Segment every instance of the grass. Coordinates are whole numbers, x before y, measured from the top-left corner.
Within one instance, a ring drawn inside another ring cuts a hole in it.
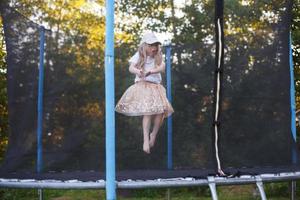
[[[43,190],[44,200],[100,200],[105,199],[105,190],[62,190],[46,189]],[[237,186],[217,186],[219,200],[260,200],[260,195],[255,185],[241,185]],[[141,189],[137,190],[118,190],[118,200],[163,200],[167,199],[167,189]],[[209,187],[200,187],[176,188],[170,189],[170,195],[172,200],[209,200],[211,199]],[[38,193],[37,189],[0,189],[0,200],[38,200]],[[269,183],[264,185],[267,196],[269,200],[289,200],[289,183]],[[296,193],[300,194],[300,189],[298,186]]]

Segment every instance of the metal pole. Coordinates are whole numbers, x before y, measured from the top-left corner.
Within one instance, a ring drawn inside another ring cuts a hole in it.
[[[167,200],[171,200],[171,192],[169,187],[166,192],[166,198]]]
[[[115,105],[114,88],[114,0],[106,0],[106,36],[105,43],[106,47],[105,52],[105,94],[106,98],[105,100],[106,110],[105,108],[106,113],[105,117],[106,121],[106,200],[116,200],[116,188],[115,165],[115,113],[114,109]]]
[[[218,200],[218,198],[216,188],[215,178],[212,176],[210,176],[206,179],[208,179],[208,184],[211,192],[212,198],[214,200]]]
[[[43,190],[42,189],[38,189],[38,192],[39,200],[43,200]]]
[[[43,122],[43,99],[44,71],[44,53],[45,33],[45,28],[42,26],[40,26],[40,44],[39,65],[39,71],[38,92],[38,105],[37,109],[38,113],[37,126],[37,163],[36,165],[37,169],[37,173],[41,173],[43,166],[42,142]],[[43,193],[42,189],[38,189],[38,192],[39,200],[43,200]]]
[[[291,191],[290,199],[292,200],[296,200],[296,181],[292,181],[290,184],[290,193]]]
[[[40,28],[40,46],[39,65],[39,73],[38,92],[38,106],[37,111],[38,109],[37,129],[37,173],[40,173],[42,170],[42,160],[43,162],[42,153],[42,138],[43,118],[43,93],[44,73],[44,41],[45,29],[42,25]]]
[[[292,50],[292,46],[291,48],[292,42],[291,34],[290,32],[289,41],[289,56],[290,74],[290,92],[291,102],[290,100],[291,106],[291,129],[293,138],[296,142],[296,115],[295,111],[296,107],[295,98],[295,91],[294,74],[293,63]]]
[[[262,200],[267,200],[265,192],[263,186],[262,178],[259,176],[257,176],[256,179],[256,184],[259,190],[260,194]]]
[[[291,33],[290,31],[289,40],[289,56],[290,74],[290,95],[291,101],[290,99],[291,107],[291,130],[293,138],[296,144],[296,116],[295,109],[296,111],[295,94],[295,89],[294,74],[293,65],[292,46],[292,40]],[[297,164],[298,160],[297,159],[297,152],[296,145],[293,145],[292,148],[292,158],[293,164]],[[296,197],[295,189],[296,183],[297,182],[293,181],[291,183],[291,191],[290,189],[291,195],[291,200],[294,200]]]
[[[172,169],[173,168],[172,149],[172,116],[170,116],[168,117],[167,126],[167,131],[168,135],[167,140],[168,145],[167,146],[167,167],[168,169]],[[171,46],[167,46],[166,49],[166,65],[167,73],[166,71],[167,87],[167,97],[170,103],[172,103],[171,86]]]

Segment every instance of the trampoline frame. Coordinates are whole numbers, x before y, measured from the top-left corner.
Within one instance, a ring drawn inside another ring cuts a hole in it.
[[[274,174],[263,174],[254,176],[250,175],[243,175],[239,177],[230,178],[226,177],[222,177],[208,176],[207,179],[183,178],[160,179],[150,180],[134,180],[118,181],[116,182],[117,188],[122,189],[132,189],[155,188],[170,188],[183,187],[206,186],[214,182],[217,186],[222,185],[240,185],[253,184],[258,182],[262,182],[266,183],[273,182],[292,181],[300,179],[300,171],[295,172],[290,172]],[[52,189],[104,189],[106,185],[105,180],[91,181],[68,180],[64,181],[56,180],[45,180],[23,179],[0,179],[0,188],[17,188]]]
[[[267,200],[266,195],[264,190],[263,183],[271,182],[288,181],[292,180],[292,200],[294,196],[295,184],[294,180],[300,180],[300,171],[292,172],[273,174],[263,174],[254,176],[246,175],[241,176],[236,178],[220,177],[208,176],[207,179],[181,178],[161,179],[141,181],[142,180],[135,180],[119,181],[115,183],[115,187],[121,189],[132,189],[155,188],[172,188],[185,187],[208,186],[210,190],[211,194],[213,200],[218,200],[216,186],[227,185],[235,185],[256,184],[259,191],[260,196],[262,200]],[[105,180],[100,180],[93,182],[84,182],[76,180],[58,181],[60,180],[44,180],[22,179],[0,179],[0,188],[7,188],[38,189],[39,199],[43,199],[43,193],[42,189],[105,189],[107,186]]]
[[[274,174],[263,174],[254,176],[250,175],[243,175],[239,177],[227,178],[229,177],[218,177],[210,176],[206,179],[196,179],[192,177],[186,178],[174,178],[166,179],[144,180],[136,180],[116,181],[117,188],[124,189],[131,189],[154,188],[186,187],[201,186],[209,185],[210,183],[214,183],[217,185],[229,185],[252,184],[259,182],[257,181],[266,182],[275,182],[295,180],[300,180],[300,171],[296,172],[290,172]],[[27,188],[50,189],[101,189],[105,188],[106,184],[105,180],[91,181],[68,180],[64,181],[58,180],[46,180],[24,179],[0,179],[0,187],[5,188]]]

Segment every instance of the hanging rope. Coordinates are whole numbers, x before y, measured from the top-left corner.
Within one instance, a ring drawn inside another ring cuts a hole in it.
[[[215,9],[216,17],[216,41],[216,61],[215,80],[215,109],[213,127],[214,142],[215,156],[216,161],[217,165],[217,173],[222,176],[226,175],[225,174],[222,170],[222,168],[219,153],[219,145],[218,147],[219,135],[220,121],[219,121],[221,97],[221,81],[222,77],[221,76],[222,70],[223,48],[223,43],[222,39],[223,35],[222,27],[223,7],[223,0],[216,0],[216,11]]]
[[[217,74],[217,78],[216,95],[215,112],[215,116],[214,120],[215,120],[214,126],[215,138],[215,144],[214,142],[216,158],[217,162],[218,172],[219,173],[222,175],[224,175],[223,170],[222,172],[221,165],[219,156],[218,141],[218,124],[219,126],[218,119],[219,113],[220,95],[220,75],[221,63],[222,51],[223,45],[222,47],[221,32],[221,27],[220,20],[219,18],[217,22],[218,34],[218,42],[219,46],[218,53],[218,57]]]

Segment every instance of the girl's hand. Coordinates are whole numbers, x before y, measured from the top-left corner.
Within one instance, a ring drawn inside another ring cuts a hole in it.
[[[146,77],[150,75],[151,73],[152,75],[152,71],[150,70],[148,71],[146,71],[145,76]]]
[[[139,78],[143,78],[145,76],[143,70],[139,70],[138,68],[136,75],[137,73],[137,75]]]

